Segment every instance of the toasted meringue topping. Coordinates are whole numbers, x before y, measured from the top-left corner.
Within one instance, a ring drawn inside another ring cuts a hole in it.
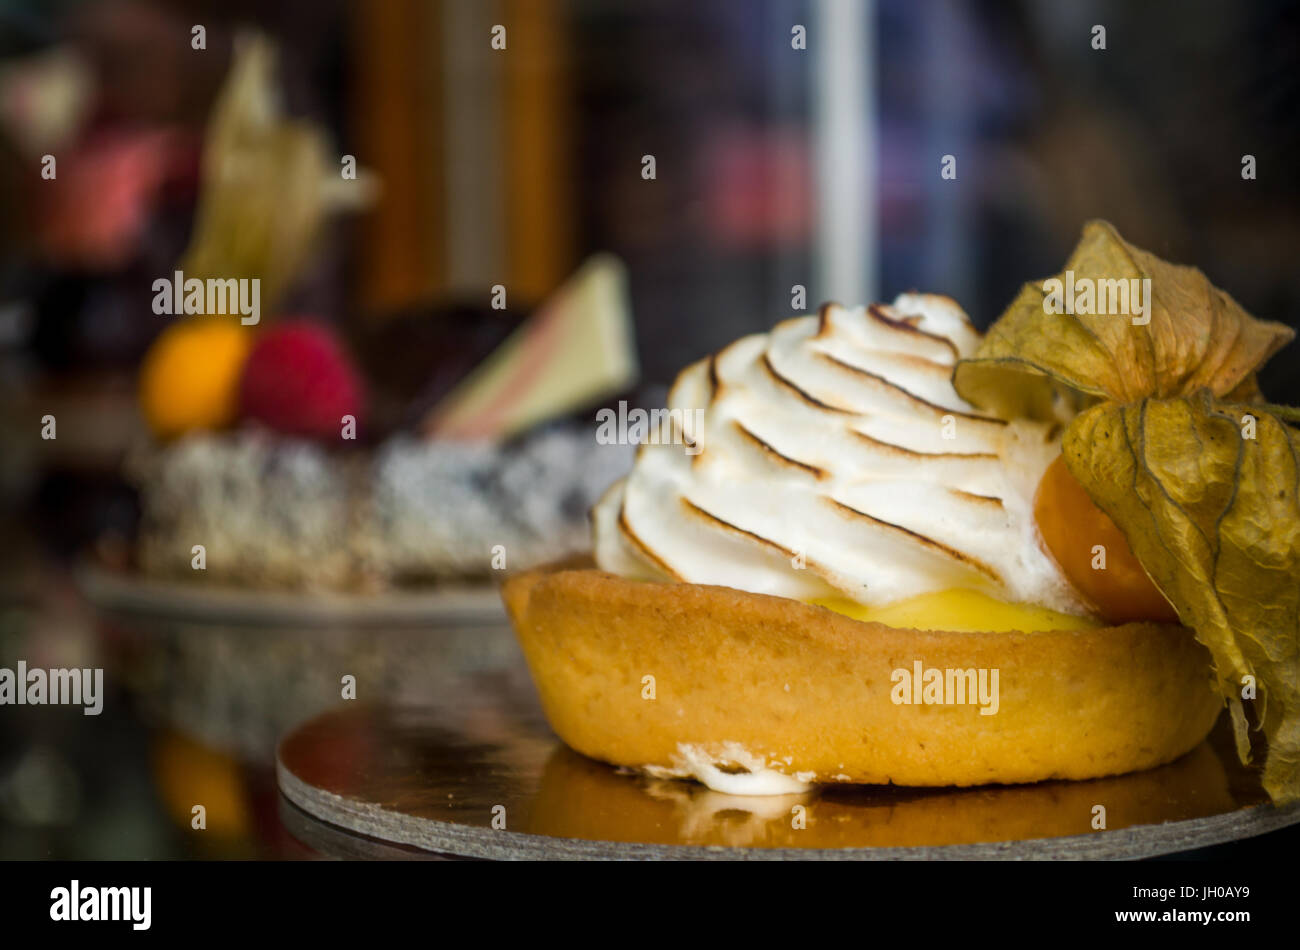
[[[704,412],[696,443],[643,445],[632,472],[608,491],[593,511],[596,560],[603,569],[625,576],[721,585],[804,600],[839,595],[872,606],[949,588],[977,589],[1006,601],[1030,602],[1068,613],[1088,612],[1040,544],[1032,514],[1032,494],[1046,467],[1059,452],[1059,433],[1047,424],[1003,421],[981,415],[957,395],[950,382],[954,363],[976,350],[981,336],[958,305],[941,295],[904,294],[891,304],[848,309],[829,303],[817,315],[784,320],[770,332],[745,337],[682,371],[669,393],[668,409]]]

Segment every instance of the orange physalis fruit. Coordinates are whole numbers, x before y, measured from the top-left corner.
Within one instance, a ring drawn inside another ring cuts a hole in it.
[[[1068,579],[1094,606],[1108,622],[1115,624],[1137,621],[1178,622],[1174,608],[1155,585],[1133,553],[1121,530],[1092,500],[1084,488],[1069,471],[1062,455],[1049,466],[1039,484],[1034,501],[1035,518],[1044,543]]]

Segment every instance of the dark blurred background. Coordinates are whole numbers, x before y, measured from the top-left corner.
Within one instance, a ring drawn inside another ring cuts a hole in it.
[[[1197,265],[1255,316],[1300,324],[1300,183],[1296,175],[1300,7],[1286,2],[1027,0],[1020,2],[782,0],[193,0],[0,0],[0,496],[4,519],[0,639],[34,634],[25,606],[67,581],[45,570],[136,515],[118,473],[124,449],[142,434],[134,388],[139,359],[169,319],[151,312],[151,280],[171,273],[193,228],[206,123],[241,29],[254,26],[275,38],[287,112],[322,125],[339,155],[353,154],[382,187],[365,212],[335,218],[281,308],[334,324],[353,341],[372,375],[456,377],[480,358],[594,251],[613,251],[627,264],[645,392],[659,392],[683,364],[791,314],[793,285],[806,288],[805,312],[831,297],[850,304],[919,289],[953,295],[982,327],[993,321],[1024,281],[1057,272],[1088,218],[1109,218],[1127,239],[1170,260]],[[15,789],[69,787],[66,772],[84,767],[28,751],[0,762],[0,805],[40,825],[40,809],[15,812]],[[1300,348],[1290,347],[1261,374],[1264,391],[1276,402],[1300,403]],[[493,283],[511,287],[511,313],[496,316],[483,307]],[[90,621],[72,610],[42,625],[64,636]],[[59,413],[57,443],[32,437],[43,412]],[[491,29],[508,23],[508,56],[491,49]],[[58,180],[40,178],[43,155],[58,155]],[[162,807],[120,788],[128,810]],[[166,836],[153,836],[139,852],[169,854]],[[942,156],[956,157],[956,180],[940,178]],[[1242,156],[1254,155],[1258,177],[1243,181]],[[643,156],[655,156],[655,179],[642,178]],[[192,48],[193,26],[205,27],[205,49]],[[1105,50],[1094,49],[1094,25],[1105,26]]]
[[[155,0],[0,2],[0,153],[5,214],[2,280],[6,374],[130,367],[159,327],[136,277],[168,272],[188,237],[202,130],[239,26],[257,25],[277,39],[288,110],[324,122],[339,150],[378,172],[384,194],[368,214],[346,221],[289,303],[350,322],[383,321],[403,311],[475,295],[497,280],[540,300],[591,250],[612,250],[628,261],[646,375],[661,381],[707,350],[789,314],[792,284],[805,285],[810,306],[849,290],[884,297],[912,287],[953,294],[982,325],[994,318],[1024,280],[1056,271],[1088,217],[1108,218],[1135,244],[1200,267],[1258,316],[1294,321],[1299,279],[1287,264],[1298,226],[1298,183],[1287,170],[1297,137],[1296,5],[1264,2],[882,2],[849,4],[780,0],[603,3],[592,0],[169,2]],[[97,210],[42,194],[38,157],[52,151],[100,203]],[[1290,359],[1266,377],[1278,397],[1295,397]],[[489,48],[493,24],[509,23],[509,56]],[[942,155],[957,157],[957,181],[940,180]],[[206,26],[207,50],[190,49],[191,24]],[[792,25],[806,26],[808,50],[792,50]],[[640,178],[642,155],[656,156],[657,180]],[[1242,180],[1242,155],[1256,156],[1258,178]],[[1106,27],[1106,50],[1092,49],[1093,25]],[[858,169],[837,169],[837,152],[862,159]],[[830,246],[845,233],[862,237],[861,247]],[[823,190],[828,178],[846,186],[832,198]],[[862,107],[846,119],[840,99]]]
[[[1023,281],[1057,272],[1087,218],[1109,218],[1129,240],[1168,259],[1197,265],[1257,316],[1296,324],[1300,274],[1289,259],[1300,235],[1300,184],[1288,169],[1297,144],[1297,5],[1279,2],[853,2],[806,0],[603,2],[596,0],[319,0],[172,2],[161,0],[0,0],[0,426],[7,437],[0,497],[21,510],[35,497],[74,547],[104,519],[130,520],[129,498],[70,517],[84,493],[62,491],[60,476],[117,471],[124,446],[139,432],[134,373],[149,343],[169,321],[150,311],[152,279],[171,273],[192,232],[205,126],[241,28],[265,30],[280,47],[278,76],[289,115],[320,123],[339,155],[353,155],[381,184],[378,200],[362,213],[333,217],[280,309],[332,322],[348,334],[371,376],[400,382],[401,395],[444,391],[594,251],[613,251],[627,263],[646,398],[652,404],[680,366],[790,314],[795,284],[805,288],[806,310],[829,298],[852,303],[916,288],[953,295],[981,326],[993,321]],[[1263,371],[1263,389],[1274,401],[1300,403],[1300,348],[1290,347]],[[36,406],[66,421],[58,443],[30,438]],[[489,286],[510,287],[509,313],[486,310]],[[507,54],[489,45],[496,23],[509,24]],[[40,179],[44,154],[58,155],[58,180]],[[956,180],[940,178],[942,156],[956,158]],[[1256,178],[1242,179],[1243,155],[1255,156]],[[641,177],[644,155],[654,155],[656,178]],[[205,49],[193,49],[193,26],[205,27]],[[1105,49],[1095,49],[1094,27],[1105,27]]]

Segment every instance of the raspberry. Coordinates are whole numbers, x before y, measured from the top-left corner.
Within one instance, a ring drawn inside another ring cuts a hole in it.
[[[362,383],[339,338],[327,328],[303,319],[279,323],[258,337],[245,365],[240,384],[240,408],[242,418],[257,420],[279,433],[324,439],[338,439],[343,431],[343,415],[353,415],[360,430],[365,400]]]

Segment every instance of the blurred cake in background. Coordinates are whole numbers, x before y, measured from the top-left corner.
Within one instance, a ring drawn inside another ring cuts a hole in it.
[[[203,545],[205,577],[243,586],[367,590],[523,568],[588,549],[587,512],[606,486],[631,467],[633,446],[597,444],[593,425],[563,420],[566,415],[628,388],[637,374],[622,268],[611,256],[596,256],[413,425],[400,425],[383,440],[367,446],[369,387],[343,342],[322,326],[293,319],[262,329],[197,319],[165,330],[141,369],[142,406],[159,440],[133,453],[127,471],[139,490],[142,516],[136,550],[138,566],[149,576],[195,577],[194,545]]]
[[[131,453],[126,472],[139,491],[141,515],[133,562],[144,575],[239,587],[366,591],[490,576],[588,549],[587,512],[605,487],[631,466],[632,446],[597,444],[594,426],[572,416],[632,387],[637,371],[623,266],[609,254],[592,257],[522,323],[502,310],[464,307],[422,312],[350,338],[311,318],[286,316],[278,308],[330,211],[364,204],[376,182],[341,179],[315,129],[279,116],[272,89],[270,48],[253,39],[238,54],[209,126],[196,228],[174,279],[262,278],[262,313],[250,320],[247,313],[173,315],[140,366],[140,406],[154,438]]]
[[[206,579],[252,587],[293,587],[360,591],[488,576],[495,566],[510,571],[589,549],[587,512],[607,485],[626,472],[632,461],[631,447],[596,444],[590,426],[562,423],[507,443],[432,441],[397,435],[370,452],[342,453],[302,439],[280,437],[263,430],[193,435],[133,460],[131,474],[141,491],[142,515],[137,551],[139,567],[148,575]],[[193,569],[193,545],[204,544],[205,572]]]

